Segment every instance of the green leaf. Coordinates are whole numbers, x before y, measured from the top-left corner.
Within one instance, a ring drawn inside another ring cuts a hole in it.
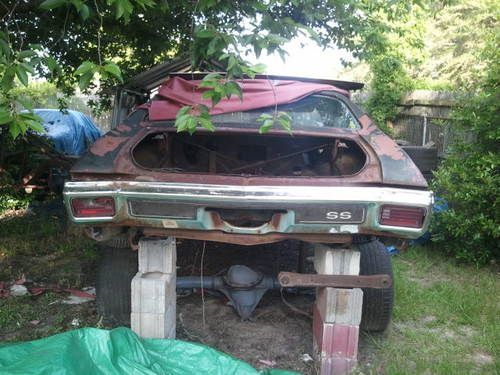
[[[8,59],[11,57],[12,53],[12,49],[10,45],[6,40],[2,39],[0,39],[0,50],[4,56]]]
[[[90,11],[89,7],[85,4],[82,4],[81,9],[80,7],[79,13],[83,20],[87,20],[88,19],[90,15]]]
[[[5,108],[0,108],[0,125],[4,125],[12,121],[13,119],[10,112]]]
[[[26,122],[29,128],[35,131],[40,133],[44,133],[45,131],[45,130],[41,122],[40,122],[32,120]]]
[[[261,134],[266,133],[272,128],[274,124],[274,120],[272,119],[267,119],[263,121],[263,123],[259,129],[259,133]]]
[[[196,131],[197,123],[197,119],[193,116],[189,116],[186,121],[186,126],[187,130],[190,134],[191,136]]]
[[[15,139],[21,134],[22,130],[22,128],[20,127],[18,122],[13,122],[9,127],[9,132],[12,138]]]
[[[202,29],[197,31],[196,32],[195,34],[197,38],[207,39],[205,38],[213,38],[216,34],[215,30],[209,29]]]
[[[18,117],[24,121],[28,120],[40,122],[43,122],[43,119],[39,116],[32,112],[23,112],[19,114]]]
[[[288,113],[284,112],[279,112],[278,115],[277,119],[281,126],[290,133],[291,133],[292,129],[292,119],[291,117]]]
[[[0,85],[3,90],[6,91],[10,90],[13,87],[14,83],[14,78],[16,74],[16,68],[13,66],[9,66],[4,72],[4,74],[2,80],[0,81]]]
[[[23,59],[31,57],[36,56],[36,52],[32,50],[22,50],[24,51],[20,51],[17,56],[19,59]]]
[[[242,99],[243,101],[243,94],[240,86],[234,81],[228,81],[224,86],[227,98],[230,99],[231,95],[235,95],[239,97],[241,101]]]
[[[96,69],[96,65],[93,63],[89,61],[84,61],[77,69],[75,72],[75,75],[83,75],[89,72],[95,73]]]
[[[104,66],[104,70],[110,74],[121,82],[123,82],[123,78],[122,77],[120,68],[114,63],[110,62],[105,65]]]
[[[60,70],[60,67],[57,62],[53,57],[49,56],[47,56],[44,60],[45,64],[51,73],[54,73]]]
[[[217,73],[209,73],[204,77],[202,81],[217,81],[223,79],[223,76],[221,74]]]
[[[40,4],[40,8],[47,10],[49,10],[57,8],[62,6],[68,3],[67,0],[45,0]]]
[[[234,55],[231,55],[229,58],[228,63],[227,70],[230,71],[234,69],[237,66],[238,62]]]
[[[184,116],[188,114],[192,108],[191,106],[183,106],[177,113],[176,118],[179,117]]]
[[[35,74],[35,72],[34,67],[29,64],[25,63],[20,63],[19,65],[27,72],[32,73],[30,74]]]
[[[262,122],[268,119],[272,119],[275,117],[271,115],[266,113],[264,113],[260,115],[256,120],[258,122]]]
[[[207,129],[211,131],[214,131],[215,129],[215,127],[212,122],[210,118],[206,119],[208,118],[199,117],[198,120],[202,127]]]
[[[222,98],[223,95],[221,93],[215,89],[211,90],[209,90],[203,93],[202,96],[203,99],[207,99],[211,100],[212,104],[212,108],[213,107],[219,103]]]
[[[87,71],[87,72],[81,75],[78,82],[80,90],[82,90],[82,91],[88,88],[94,76],[94,71]]]
[[[252,71],[258,74],[264,73],[267,67],[266,65],[262,63],[257,63],[259,64],[252,65],[250,68]]]
[[[109,6],[110,5],[114,4],[115,6],[115,18],[117,19],[124,18],[127,23],[134,9],[134,8],[132,4],[129,0],[108,0],[107,2]]]
[[[18,65],[16,68],[16,75],[20,82],[25,86],[29,85],[28,84],[28,75],[26,71],[22,66]]]

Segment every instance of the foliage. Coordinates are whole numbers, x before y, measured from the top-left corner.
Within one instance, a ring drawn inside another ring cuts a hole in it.
[[[387,133],[391,134],[391,129],[387,126],[387,122],[394,119],[398,111],[398,106],[404,93],[411,89],[412,85],[404,66],[402,59],[396,55],[384,54],[374,57],[370,62],[371,73],[373,77],[370,85],[371,93],[366,105],[368,112],[378,126]]]
[[[363,58],[355,66],[354,71],[362,69],[365,64],[368,68],[368,77],[364,76],[362,80],[369,79],[369,97],[365,104],[367,111],[381,129],[390,134],[392,130],[388,125],[396,116],[401,98],[403,94],[414,87],[414,83],[410,76],[411,67],[420,64],[422,60],[423,34],[424,30],[423,19],[427,13],[425,7],[426,2],[420,2],[415,4],[408,3],[408,11],[395,18],[384,12],[378,12],[375,16],[379,17],[385,24],[389,26],[389,30],[384,33],[382,38],[375,43],[373,41],[374,36],[367,45]]]
[[[19,192],[13,192],[8,189],[0,189],[0,217],[5,211],[12,210],[16,210],[26,208],[31,200],[32,196],[23,194]]]
[[[464,131],[470,132],[475,138],[474,143],[460,143],[455,146],[436,173],[433,186],[437,194],[449,202],[450,210],[436,216],[433,225],[434,240],[439,246],[459,259],[482,264],[500,258],[500,148],[500,128],[497,123],[500,112],[500,54],[498,47],[499,35],[492,32],[487,40],[487,44],[481,56],[481,63],[488,66],[488,70],[480,70],[475,72],[477,78],[471,82],[479,81],[479,85],[469,84],[463,87],[465,92],[460,104],[453,111],[455,124]]]
[[[257,118],[257,122],[261,122],[262,124],[259,130],[260,133],[267,133],[277,122],[284,129],[288,131],[291,135],[291,125],[292,119],[290,115],[285,112],[279,112],[275,111],[273,115],[267,114],[264,113]]]
[[[422,64],[410,68],[410,74],[420,80],[419,89],[428,86],[447,86],[448,89],[460,87],[470,81],[476,79],[475,70],[488,68],[484,61],[477,57],[486,46],[489,33],[496,28],[498,29],[498,22],[500,15],[500,3],[495,0],[459,0],[461,1],[434,2],[430,4],[427,14],[423,20],[425,31],[423,36],[424,44]]]
[[[176,1],[130,0],[48,0],[27,2],[11,1],[2,2],[1,26],[6,32],[1,43],[3,54],[0,63],[0,78],[5,84],[0,88],[2,100],[0,106],[5,114],[3,126],[8,127],[12,137],[20,135],[37,123],[30,119],[16,117],[17,110],[24,108],[13,95],[11,89],[18,84],[27,85],[30,76],[44,77],[53,81],[66,94],[72,94],[76,83],[84,90],[97,90],[104,104],[108,103],[112,86],[167,58],[189,52],[194,70],[203,63],[222,62],[227,68],[226,80],[208,78],[206,96],[213,104],[229,96],[242,94],[234,79],[245,76],[251,77],[264,70],[262,65],[250,66],[244,57],[254,53],[258,58],[263,52],[287,55],[281,45],[299,34],[306,34],[322,45],[334,44],[350,51],[357,57],[365,57],[370,49],[380,49],[385,43],[385,34],[399,32],[391,22],[404,16],[412,6],[412,2],[397,0],[389,2],[382,0],[367,2],[362,0],[248,1],[243,2],[203,0],[194,2]],[[191,109],[176,121],[180,129],[187,130],[195,123],[208,125],[208,119],[192,120],[204,112]]]
[[[478,55],[485,47],[488,34],[493,30],[498,30],[498,21],[500,14],[500,6],[497,0],[461,0],[459,1],[425,1],[415,5],[399,19],[385,22],[393,24],[393,29],[401,31],[387,33],[385,48],[371,49],[371,54],[350,66],[346,72],[347,75],[355,76],[357,80],[369,81],[370,96],[366,104],[367,109],[381,128],[390,132],[386,125],[397,113],[400,96],[405,91],[415,89],[427,89],[453,91],[468,83],[477,79],[476,70],[489,68]]]
[[[15,96],[21,98],[29,107],[38,108],[50,108],[52,107],[58,92],[56,87],[54,84],[47,82],[30,82],[28,86],[19,86],[14,88],[12,92]]]

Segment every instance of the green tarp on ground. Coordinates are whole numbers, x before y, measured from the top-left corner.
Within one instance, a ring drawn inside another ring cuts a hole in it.
[[[291,375],[297,373],[272,369],[258,371],[246,363],[204,345],[169,339],[141,339],[128,328],[117,328],[109,331],[93,328],[84,328],[29,342],[12,344],[0,347],[0,374],[46,375],[79,374],[83,375],[96,374],[141,374],[189,375],[196,374],[219,375]]]

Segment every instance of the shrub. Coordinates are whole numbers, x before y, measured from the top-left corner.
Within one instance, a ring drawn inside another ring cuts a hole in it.
[[[370,61],[370,69],[373,76],[371,84],[371,93],[366,105],[367,111],[379,127],[386,133],[391,134],[392,130],[387,126],[387,122],[394,119],[398,111],[398,106],[404,93],[411,89],[411,83],[405,69],[402,59],[396,55],[388,53],[381,56],[377,56]]]
[[[444,213],[436,215],[432,225],[433,239],[438,246],[458,259],[475,263],[479,265],[500,259],[500,204],[500,126],[498,122],[500,113],[500,94],[499,90],[500,72],[499,66],[500,52],[495,48],[491,47],[484,51],[482,56],[487,63],[488,70],[484,72],[479,82],[466,88],[469,94],[463,96],[453,113],[454,125],[473,134],[475,141],[471,143],[463,143],[455,145],[446,159],[436,173],[432,186],[437,195],[448,201],[450,209]]]

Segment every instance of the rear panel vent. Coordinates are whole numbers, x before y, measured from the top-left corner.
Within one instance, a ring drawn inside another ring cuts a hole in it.
[[[183,204],[175,204],[153,200],[137,200],[128,200],[130,213],[132,216],[149,217],[155,217],[179,219],[196,219],[196,207],[194,206]]]

